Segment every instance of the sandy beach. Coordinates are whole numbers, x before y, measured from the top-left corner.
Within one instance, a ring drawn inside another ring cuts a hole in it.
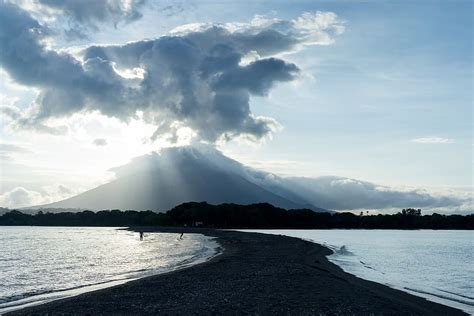
[[[186,233],[200,233],[215,237],[224,250],[222,254],[205,263],[181,270],[145,278],[117,286],[12,312],[6,315],[152,315],[163,314],[170,315],[204,314],[257,314],[268,315],[272,314],[299,315],[401,315],[465,315],[461,311],[426,300],[380,284],[360,279],[344,272],[337,266],[329,262],[326,257],[332,252],[323,246],[295,238],[262,234],[204,229],[151,227],[139,229],[148,232]]]

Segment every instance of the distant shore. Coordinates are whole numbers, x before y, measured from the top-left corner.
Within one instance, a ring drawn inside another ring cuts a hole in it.
[[[155,232],[186,233],[200,233],[215,237],[224,248],[224,252],[210,261],[184,269],[141,279],[117,286],[11,312],[6,315],[94,315],[107,314],[122,315],[135,314],[139,315],[176,314],[282,314],[301,315],[394,314],[429,315],[466,315],[462,311],[432,302],[380,284],[360,279],[344,272],[338,267],[328,261],[326,257],[332,252],[323,246],[299,239],[290,237],[243,232],[205,229],[158,227],[139,228],[147,232]]]

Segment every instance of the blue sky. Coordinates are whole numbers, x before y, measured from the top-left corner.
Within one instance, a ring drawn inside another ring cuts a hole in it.
[[[59,35],[50,37],[50,48],[57,50],[77,51],[93,44],[110,45],[157,38],[184,24],[195,23],[249,22],[256,15],[290,21],[305,12],[325,11],[335,13],[345,26],[344,34],[335,35],[333,44],[308,46],[296,52],[285,53],[278,57],[299,67],[301,73],[294,81],[277,83],[266,96],[250,96],[250,108],[253,114],[277,119],[282,128],[258,144],[236,140],[218,143],[218,147],[226,154],[246,164],[285,175],[309,176],[334,175],[366,180],[390,186],[405,186],[441,190],[462,190],[472,196],[473,174],[473,126],[472,1],[223,1],[218,4],[213,1],[177,1],[172,5],[151,1],[139,8],[144,17],[131,22],[121,23],[115,28],[109,23],[98,23],[96,30],[86,30],[88,38],[70,41]],[[51,136],[12,128],[11,122],[3,120],[1,128],[1,143],[25,149],[30,153],[4,153],[1,194],[20,186],[32,191],[45,192],[52,177],[74,193],[106,181],[105,172],[108,168],[167,144],[159,140],[155,143],[141,142],[154,130],[135,121],[128,126],[92,114],[62,118],[70,130],[67,136]],[[21,110],[26,110],[34,100],[38,90],[14,81],[6,70],[2,72],[0,84],[1,105],[13,104]],[[5,171],[8,164],[31,168],[42,175],[38,181],[27,180],[21,175]],[[41,20],[41,14],[30,8],[29,12],[56,31],[68,27],[62,17]],[[91,142],[97,138],[107,139],[107,146],[91,146]],[[71,181],[79,174],[88,174],[92,180]],[[118,136],[125,129],[129,132],[126,137]],[[87,157],[76,158],[81,153],[87,153]]]
[[[321,1],[301,4],[301,10],[321,9],[335,12],[347,22],[345,33],[331,46],[311,48],[289,57],[315,78],[296,87],[284,86],[273,92],[270,99],[254,101],[264,105],[254,107],[255,111],[277,118],[285,127],[285,131],[275,136],[270,145],[257,150],[268,159],[275,157],[288,160],[315,162],[315,173],[324,172],[391,183],[431,186],[472,186],[472,1],[409,1]],[[416,143],[411,140],[431,137],[451,139],[452,143]],[[290,15],[297,11],[298,5],[276,7],[266,7]]]

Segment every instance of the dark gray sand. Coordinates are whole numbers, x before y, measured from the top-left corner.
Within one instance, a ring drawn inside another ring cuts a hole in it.
[[[448,307],[372,282],[363,280],[346,273],[325,258],[332,251],[322,246],[295,238],[242,232],[198,229],[162,228],[149,228],[144,231],[153,231],[179,233],[195,232],[217,237],[219,243],[226,249],[223,253],[206,263],[170,273],[149,277],[117,286],[17,311],[8,315],[99,315],[103,314],[116,315],[170,315],[208,314],[221,315],[225,314],[300,315],[419,315],[463,315],[461,311]]]

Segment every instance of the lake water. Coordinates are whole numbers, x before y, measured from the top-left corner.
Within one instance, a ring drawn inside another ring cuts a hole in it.
[[[439,303],[461,309],[474,315],[474,231],[448,231],[418,230],[414,231],[398,230],[250,230],[256,232],[285,235],[309,240],[325,245],[333,250],[334,254],[329,256],[329,260],[338,265],[345,271],[362,278],[384,284]]]
[[[197,234],[185,234],[181,241],[178,234],[156,233],[145,233],[144,241],[140,241],[137,233],[113,228],[40,227],[0,227],[0,314],[23,307],[79,294],[84,292],[114,285],[145,276],[169,271],[205,261],[218,253],[218,245],[212,238]]]

